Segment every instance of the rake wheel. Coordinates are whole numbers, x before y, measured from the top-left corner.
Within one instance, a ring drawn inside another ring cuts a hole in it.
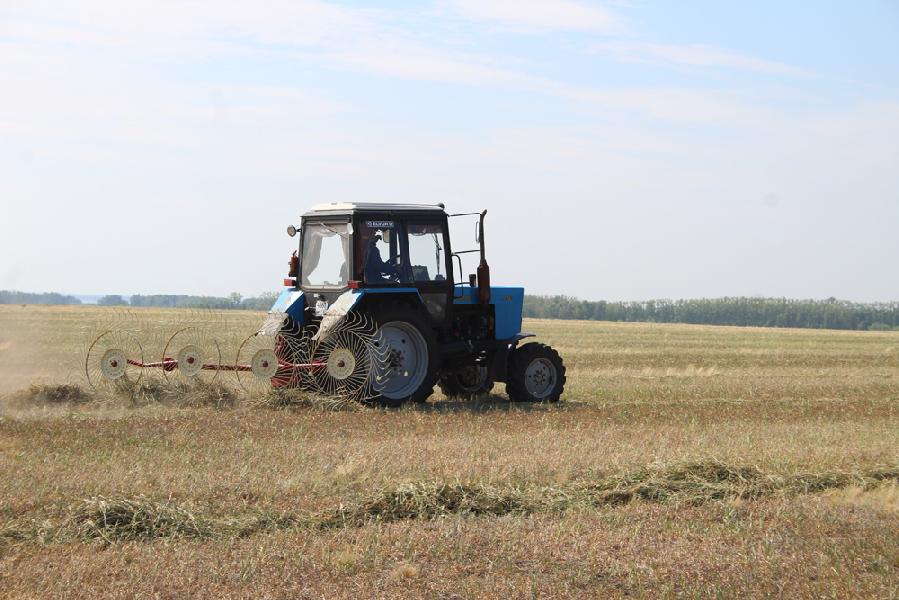
[[[257,332],[245,338],[239,347],[236,358],[236,364],[240,366],[248,365],[250,370],[237,369],[236,374],[240,387],[250,394],[266,392],[272,387],[271,378],[277,373],[278,359],[274,349],[274,336],[267,335]]]
[[[125,331],[107,330],[96,336],[89,346],[86,353],[83,368],[84,374],[90,387],[96,389],[120,386],[137,383],[141,378],[143,369],[131,363],[143,363],[143,350],[142,346],[135,336]]]
[[[373,377],[378,365],[384,358],[374,343],[376,325],[373,319],[364,313],[350,312],[338,321],[332,322],[325,332],[312,338],[311,357],[313,363],[320,363],[322,367],[311,370],[315,391],[324,395],[350,401],[365,401],[376,395],[372,388]]]
[[[214,338],[196,327],[188,326],[177,331],[168,340],[164,348],[161,361],[165,362],[174,358],[178,366],[162,368],[164,376],[168,381],[177,376],[191,381],[201,377],[208,381],[214,381],[220,372],[216,369],[203,369],[204,364],[210,364],[220,365],[222,361],[222,354],[219,342]],[[176,356],[170,356],[170,352],[177,350]]]

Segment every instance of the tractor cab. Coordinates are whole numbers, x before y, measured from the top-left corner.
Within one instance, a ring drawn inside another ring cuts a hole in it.
[[[442,207],[422,205],[328,204],[317,206],[303,216],[302,221],[296,287],[315,300],[312,306],[319,315],[350,290],[357,290],[356,294],[373,293],[404,294],[419,297],[436,327],[444,324],[450,312],[454,285],[447,217]]]

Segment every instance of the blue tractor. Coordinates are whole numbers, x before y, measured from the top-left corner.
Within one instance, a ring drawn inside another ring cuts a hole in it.
[[[425,402],[437,384],[449,398],[469,399],[490,392],[496,382],[504,382],[511,401],[556,402],[561,398],[566,380],[565,366],[557,351],[544,343],[519,343],[533,335],[521,331],[524,288],[491,286],[489,268],[485,257],[484,218],[487,213],[447,214],[442,205],[334,203],[319,205],[303,215],[300,228],[288,227],[289,236],[299,235],[299,250],[291,257],[289,277],[271,312],[280,317],[282,338],[298,337],[311,328],[321,331],[333,323],[354,315],[364,316],[375,330],[374,343],[387,359],[387,368],[372,380],[370,402],[395,407],[407,402]],[[449,218],[477,216],[477,249],[453,251],[449,234]],[[330,354],[338,362],[328,365],[328,373],[337,378],[350,373],[357,359],[352,348]],[[461,254],[480,253],[480,263],[475,273],[463,278]],[[292,358],[280,356],[287,363]]]

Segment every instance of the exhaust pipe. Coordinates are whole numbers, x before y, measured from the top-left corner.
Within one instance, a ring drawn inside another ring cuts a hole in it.
[[[486,209],[480,214],[479,229],[480,257],[480,262],[477,268],[478,296],[480,304],[484,305],[488,305],[491,299],[489,266],[486,260],[485,253],[484,228],[484,219],[487,211]]]

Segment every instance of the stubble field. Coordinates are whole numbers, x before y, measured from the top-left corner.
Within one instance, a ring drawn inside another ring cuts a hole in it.
[[[436,393],[427,405],[391,411],[350,407],[336,412],[299,398],[249,397],[229,387],[173,388],[153,381],[127,395],[92,394],[77,377],[82,346],[103,323],[125,318],[114,310],[91,307],[0,307],[0,597],[246,597],[250,598],[414,597],[898,597],[899,577],[899,333],[812,331],[528,320],[524,328],[559,349],[569,370],[564,402],[554,406],[509,404],[502,392],[471,403],[449,402]],[[223,338],[228,358],[263,315],[238,311],[219,316],[146,308],[128,316],[144,328],[148,355],[181,323],[204,320]],[[64,390],[35,387],[33,383],[82,385]]]

